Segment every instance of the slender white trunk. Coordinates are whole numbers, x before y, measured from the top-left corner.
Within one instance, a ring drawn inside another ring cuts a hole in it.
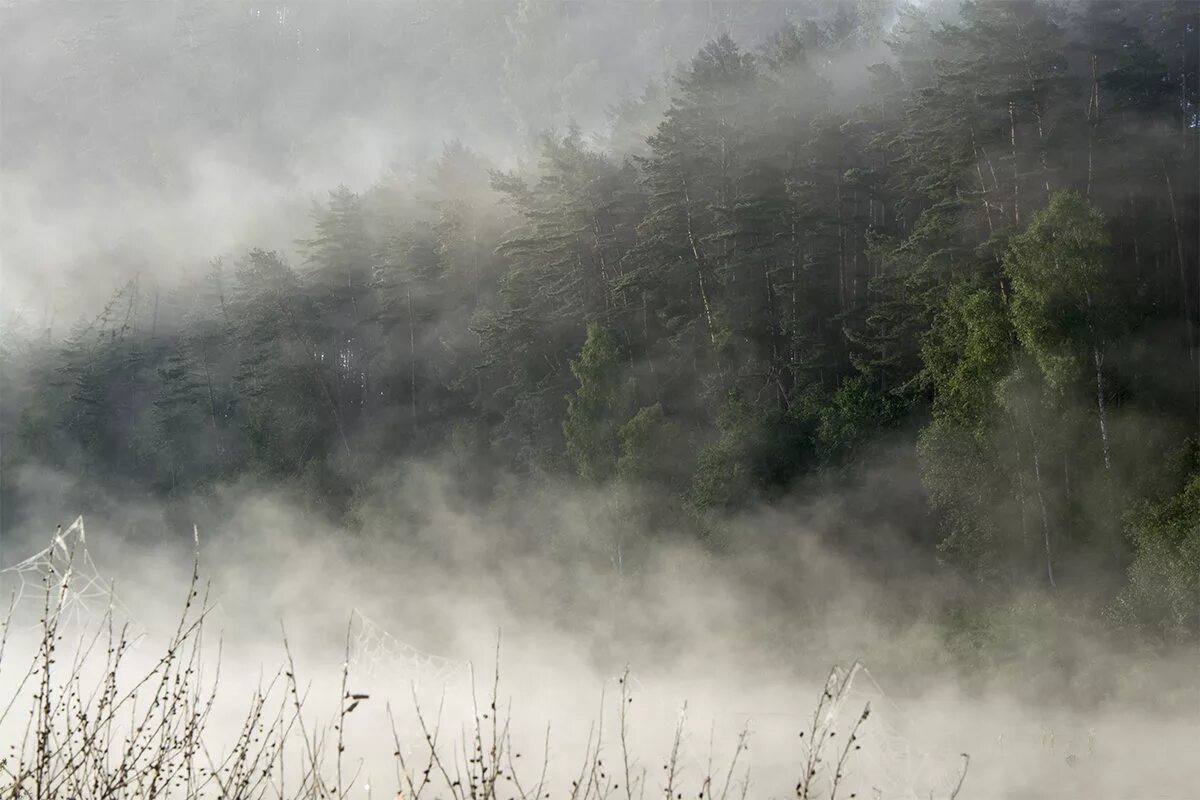
[[[1047,574],[1051,588],[1057,588],[1054,575],[1050,542],[1048,515],[1041,487],[1040,468],[1040,459],[1035,447],[1033,455],[1033,461],[1035,469],[1035,486],[1040,509],[1043,532]]]
[[[1056,582],[1054,576],[1050,537],[1049,519],[1043,492],[1040,469],[1040,456],[1038,450],[1038,438],[1032,424],[1032,418],[1028,400],[1025,404],[1026,421],[1031,443],[1031,452],[1034,469],[1034,487],[1040,513],[1045,555],[1047,576],[1051,587],[1056,589]]]
[[[1099,120],[1099,93],[1097,71],[1097,57],[1093,54],[1091,58],[1092,82],[1092,90],[1088,110],[1088,120],[1089,124],[1088,133],[1087,176],[1085,198],[1090,201],[1093,182],[1094,154],[1094,133]]]
[[[696,269],[698,288],[711,342],[716,345],[715,328],[711,307],[705,283],[705,261],[693,224],[689,189],[685,176],[684,187],[684,193],[685,219],[688,239],[692,252]]]
[[[994,235],[994,229],[991,212],[991,206],[987,195],[988,189],[984,177],[977,148],[975,144],[975,131],[972,127],[972,143],[974,154],[974,158],[977,175],[979,181],[982,201],[990,236]]]

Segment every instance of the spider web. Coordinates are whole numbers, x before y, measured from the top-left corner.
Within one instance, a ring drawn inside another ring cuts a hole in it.
[[[83,517],[79,516],[68,528],[56,530],[48,547],[24,560],[0,571],[0,579],[15,585],[12,604],[14,618],[21,620],[38,620],[38,625],[54,622],[61,627],[81,627],[105,613],[116,612],[128,620],[133,618],[116,594],[112,583],[99,572],[88,550]],[[48,607],[50,618],[41,622]]]
[[[835,666],[824,686],[831,699],[818,722],[818,730],[848,733],[869,702],[870,712],[858,733],[862,748],[852,753],[846,769],[847,785],[861,787],[857,791],[858,797],[872,797],[890,800],[922,800],[951,797],[963,767],[961,759],[929,752],[914,744],[918,731],[894,700],[890,698],[863,664],[856,662],[848,668]],[[795,735],[795,726],[802,730],[812,724],[812,717],[786,710],[776,711],[738,711],[721,715],[744,725],[749,724],[753,732],[761,734],[760,723],[777,735]],[[829,755],[837,754],[841,745],[837,738],[828,741]],[[778,761],[768,766],[789,769],[795,766],[791,761]]]
[[[401,641],[361,613],[358,609],[354,609],[351,616],[350,649],[350,666],[365,678],[398,679],[420,686],[443,686],[454,680],[470,676],[471,666],[469,661],[452,659],[428,653]]]
[[[865,666],[857,663],[849,669],[836,668],[837,679],[849,681],[844,699],[851,715],[859,714],[865,703],[870,703],[871,713],[862,730],[861,736],[865,741],[855,758],[863,763],[868,781],[877,797],[908,798],[947,797],[954,791],[961,772],[961,762],[949,757],[929,753],[914,745],[910,739],[915,729],[900,708],[883,690]],[[833,717],[839,716],[843,708],[830,709]],[[849,771],[855,771],[853,761]]]

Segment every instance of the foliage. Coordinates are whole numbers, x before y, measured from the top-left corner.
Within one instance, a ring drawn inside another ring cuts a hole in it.
[[[601,482],[611,477],[617,467],[618,449],[618,432],[628,412],[631,385],[622,376],[620,353],[612,336],[594,322],[588,329],[587,337],[578,359],[570,362],[571,370],[580,383],[579,388],[568,399],[566,418],[563,424],[567,453],[575,463],[581,478]]]
[[[586,482],[624,481],[663,495],[662,508],[689,508],[698,527],[863,467],[886,472],[889,445],[919,454],[924,493],[938,523],[937,555],[979,585],[1002,589],[1088,587],[1093,570],[1130,579],[1118,605],[1123,624],[1196,635],[1195,613],[1183,601],[1195,575],[1183,489],[1172,506],[1150,484],[1188,484],[1182,471],[1154,466],[1162,442],[1194,432],[1200,386],[1197,221],[1196,20],[1185,4],[983,2],[906,5],[887,34],[872,3],[792,22],[755,52],[724,35],[704,45],[669,83],[622,107],[605,152],[574,126],[538,136],[522,166],[503,172],[457,141],[406,176],[392,175],[361,194],[340,186],[316,207],[297,262],[257,248],[163,292],[131,281],[100,311],[55,340],[26,334],[0,354],[7,375],[0,417],[4,472],[41,464],[92,476],[91,481],[176,498],[246,476],[305,482],[314,503],[345,514],[357,485],[379,468],[448,451],[473,497],[487,498],[499,482],[567,472]],[[547,21],[528,3],[514,31],[519,59],[534,53],[524,37]],[[924,543],[925,515],[886,522]],[[508,85],[504,100],[513,113],[541,103]],[[11,486],[2,486],[5,525],[22,513]],[[865,70],[844,68],[885,47],[889,55]],[[1124,538],[1117,522],[1131,508],[1136,519]]]
[[[1121,624],[1147,625],[1171,639],[1184,641],[1194,638],[1200,630],[1200,473],[1194,470],[1178,492],[1156,503],[1145,502],[1129,514],[1129,528],[1138,552],[1129,569],[1129,581],[1109,610],[1110,617]]]
[[[1119,288],[1109,273],[1109,245],[1102,216],[1086,205],[1079,195],[1071,193],[1054,194],[1047,208],[1036,213],[1026,229],[1010,239],[1004,265],[1012,286],[1012,321],[1022,343],[1036,358],[1048,381],[1057,388],[1078,380],[1082,371],[1081,362],[1091,361],[1093,347],[1099,348],[1109,337],[1114,321],[1114,299]]]

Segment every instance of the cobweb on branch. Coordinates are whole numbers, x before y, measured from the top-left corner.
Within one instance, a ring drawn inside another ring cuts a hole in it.
[[[129,622],[133,617],[115,593],[112,582],[104,577],[97,568],[88,550],[84,523],[81,515],[65,530],[59,526],[47,547],[15,565],[0,570],[0,578],[13,587],[12,607],[14,618],[21,622],[37,620],[39,625],[48,606],[51,617],[60,627],[80,627],[112,611]]]
[[[817,723],[817,730],[835,731],[838,738],[828,739],[824,769],[830,769],[830,758],[840,751],[846,735],[869,704],[870,712],[857,734],[862,746],[853,752],[846,766],[846,787],[860,798],[879,798],[889,800],[928,800],[932,797],[942,800],[952,797],[963,770],[963,760],[954,754],[932,754],[916,743],[923,738],[899,706],[884,690],[863,664],[856,662],[849,667],[834,667],[825,685],[828,699]],[[726,711],[720,715],[722,724],[733,723],[733,729],[748,726],[754,736],[794,737],[814,724],[812,714],[790,709]],[[758,761],[754,769],[778,770],[789,774],[796,766],[791,756],[771,753],[766,762]]]
[[[917,734],[900,708],[883,690],[865,666],[857,663],[849,669],[839,668],[835,669],[838,679],[849,681],[845,696],[849,715],[860,713],[864,703],[870,702],[871,713],[859,736],[864,740],[861,751],[855,752],[855,761],[860,759],[870,785],[876,796],[890,798],[907,798],[949,797],[954,790],[961,774],[962,762],[954,757],[932,754],[913,744],[912,739]],[[834,710],[835,716],[841,713],[841,708]],[[853,761],[849,771],[855,771]]]
[[[428,653],[401,641],[361,613],[358,609],[354,609],[351,616],[350,647],[350,667],[363,677],[407,682],[419,687],[444,686],[454,681],[471,678],[471,665],[469,661],[448,658]]]

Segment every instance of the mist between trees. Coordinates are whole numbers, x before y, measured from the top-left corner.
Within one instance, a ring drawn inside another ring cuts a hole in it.
[[[41,475],[65,475],[57,502],[86,511],[120,508],[124,497],[161,505],[167,527],[189,532],[227,485],[271,486],[352,532],[378,511],[384,478],[400,463],[432,463],[453,478],[456,503],[510,510],[525,493],[590,491],[610,498],[595,568],[636,575],[661,543],[696,542],[710,559],[746,551],[745,514],[822,502],[825,542],[886,582],[937,581],[936,617],[959,664],[972,670],[1025,646],[1021,637],[1069,623],[1139,648],[1193,647],[1200,632],[1200,333],[1197,10],[1191,2],[1018,2],[850,6],[781,27],[763,44],[715,36],[661,84],[613,108],[603,137],[570,126],[544,133],[516,165],[500,165],[460,142],[359,192],[337,187],[316,207],[297,256],[260,249],[214,259],[201,274],[155,288],[135,278],[64,334],[10,327],[4,337],[2,525],[10,531],[34,524]]]

